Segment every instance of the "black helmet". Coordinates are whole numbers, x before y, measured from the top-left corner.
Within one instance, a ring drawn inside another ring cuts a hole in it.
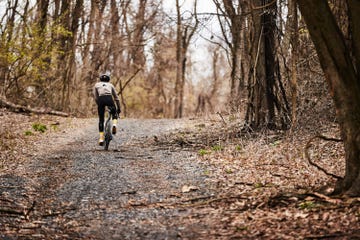
[[[100,77],[100,81],[105,82],[109,82],[110,80],[110,76],[106,74],[102,74]]]

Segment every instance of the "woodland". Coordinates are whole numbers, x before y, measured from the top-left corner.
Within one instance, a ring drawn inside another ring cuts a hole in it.
[[[67,0],[0,0],[0,238],[11,239],[297,239],[360,239],[360,169],[360,0]],[[97,151],[96,107],[92,94],[93,87],[103,73],[109,74],[121,101],[120,133],[111,144],[112,151]]]
[[[212,114],[223,115],[232,114],[241,120],[243,130],[254,132],[266,129],[292,132],[299,128],[315,126],[324,119],[338,124],[345,151],[345,177],[338,180],[333,195],[360,196],[360,29],[360,2],[356,0],[252,0],[208,0],[213,6],[213,11],[199,11],[205,0],[183,1],[154,0],[124,1],[44,0],[0,0],[0,22],[0,99],[1,105],[15,111],[46,113],[82,117],[95,116],[95,107],[92,95],[92,88],[101,73],[109,73],[121,100],[123,116],[138,118],[179,118]],[[200,63],[195,61],[195,54],[206,56]],[[210,27],[215,21],[217,27]]]

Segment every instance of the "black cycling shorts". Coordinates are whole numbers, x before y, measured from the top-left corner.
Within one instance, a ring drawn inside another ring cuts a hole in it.
[[[104,130],[104,124],[105,112],[105,108],[107,107],[110,109],[113,119],[117,118],[116,108],[112,95],[106,95],[104,96],[100,96],[98,99],[98,103],[97,101],[98,107],[99,126],[99,132],[103,132]]]

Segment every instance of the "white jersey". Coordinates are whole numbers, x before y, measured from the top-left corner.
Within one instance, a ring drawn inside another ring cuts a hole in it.
[[[114,87],[111,83],[107,82],[99,82],[95,84],[94,89],[94,96],[96,101],[97,101],[99,97],[108,95],[112,95],[115,101],[117,101],[119,100]]]

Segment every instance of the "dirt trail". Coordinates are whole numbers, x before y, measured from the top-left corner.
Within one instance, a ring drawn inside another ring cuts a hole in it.
[[[21,179],[32,182],[27,184],[27,194],[30,198],[26,204],[28,209],[32,208],[27,215],[28,220],[23,223],[20,218],[19,223],[25,225],[14,235],[33,238],[61,238],[126,239],[174,239],[188,237],[192,238],[198,235],[195,231],[188,231],[187,226],[180,220],[192,213],[180,205],[192,199],[208,197],[212,194],[203,169],[195,160],[196,154],[185,150],[156,145],[156,139],[162,135],[171,133],[195,125],[189,120],[127,120],[120,120],[120,130],[110,145],[110,151],[105,151],[100,147],[96,146],[97,138],[96,120],[89,120],[79,128],[47,138],[48,144],[40,143],[35,147],[39,150],[31,155],[31,161],[22,167],[26,174]],[[9,179],[3,176],[3,180],[13,181],[13,178]],[[201,231],[201,226],[196,225],[197,231]],[[15,226],[7,226],[9,230]],[[7,236],[11,239],[11,234]]]
[[[0,239],[206,239],[360,239],[360,199],[331,198],[323,194],[335,183],[333,179],[308,164],[303,157],[304,145],[313,135],[310,129],[300,130],[291,137],[282,132],[270,131],[263,133],[244,131],[239,123],[230,119],[220,120],[208,119],[186,120],[145,120],[125,119],[120,121],[119,133],[110,144],[110,151],[106,152],[97,145],[97,119],[71,119],[49,120],[20,116],[16,117],[29,125],[35,121],[54,123],[60,129],[22,139],[10,135],[2,141],[0,163],[5,159],[6,167],[0,174]],[[344,172],[342,145],[330,142],[314,142],[311,151],[313,160],[340,177]],[[327,128],[317,129],[329,137],[337,133],[337,127],[328,123]],[[4,113],[0,118],[1,123],[10,123],[11,114]],[[5,128],[0,128],[0,133],[7,133]],[[25,127],[16,134],[24,134]]]

